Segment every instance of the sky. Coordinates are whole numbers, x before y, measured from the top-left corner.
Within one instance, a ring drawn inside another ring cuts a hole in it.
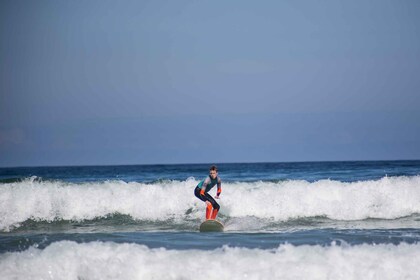
[[[121,1],[2,0],[0,4],[0,167],[25,166],[248,162],[420,159],[420,2],[379,0],[333,1]]]

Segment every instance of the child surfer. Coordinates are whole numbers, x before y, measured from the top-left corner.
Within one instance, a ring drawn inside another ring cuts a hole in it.
[[[206,211],[206,220],[213,219],[213,221],[216,217],[220,208],[220,206],[208,192],[217,184],[217,193],[215,197],[218,200],[222,190],[221,187],[221,180],[218,176],[218,168],[214,165],[210,167],[209,176],[200,182],[196,187],[194,191],[195,196],[207,204]]]

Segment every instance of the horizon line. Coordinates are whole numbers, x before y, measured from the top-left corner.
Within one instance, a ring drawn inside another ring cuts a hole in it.
[[[371,159],[367,160],[311,160],[303,161],[299,160],[295,161],[264,161],[234,162],[236,161],[228,162],[211,162],[179,163],[139,163],[121,164],[123,163],[115,164],[84,164],[54,165],[40,165],[36,166],[32,165],[12,166],[0,166],[0,169],[15,168],[35,168],[58,167],[99,167],[122,166],[148,166],[171,165],[197,165],[228,164],[253,164],[276,163],[316,163],[339,162],[372,162],[411,161],[420,161],[420,159],[382,159],[380,160]]]

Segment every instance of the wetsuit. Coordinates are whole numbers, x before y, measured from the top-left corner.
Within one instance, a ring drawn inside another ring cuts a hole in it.
[[[221,180],[218,176],[214,179],[212,179],[209,175],[208,177],[200,182],[196,187],[194,191],[195,196],[204,202],[209,201],[214,209],[218,211],[215,212],[217,213],[220,208],[219,204],[217,203],[213,197],[208,194],[209,191],[216,185],[217,185],[217,196],[219,196],[221,192]]]

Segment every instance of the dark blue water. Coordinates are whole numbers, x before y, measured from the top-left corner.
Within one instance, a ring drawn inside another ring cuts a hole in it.
[[[349,162],[303,162],[281,163],[233,163],[217,164],[224,180],[230,182],[237,181],[250,182],[248,181],[305,180],[312,182],[323,179],[328,179],[346,182],[352,182],[362,180],[372,180],[381,178],[385,176],[412,176],[420,174],[420,161],[351,161]],[[59,167],[34,167],[0,168],[0,178],[3,182],[35,176],[48,180],[60,180],[72,182],[81,182],[115,180],[142,182],[153,182],[161,180],[185,180],[190,177],[201,178],[208,172],[209,164],[180,164],[178,165],[144,165],[110,166],[81,166]]]
[[[173,232],[169,234],[166,232],[135,232],[101,233],[92,234],[80,233],[56,234],[58,233],[46,234],[34,234],[30,235],[26,234],[11,236],[4,235],[0,244],[0,253],[7,251],[18,251],[25,250],[31,246],[35,246],[41,250],[56,241],[67,240],[83,243],[100,240],[106,242],[144,244],[151,248],[161,248],[181,250],[190,249],[212,250],[223,246],[255,248],[262,249],[270,249],[277,248],[279,244],[306,245],[320,245],[324,246],[334,244],[346,244],[350,245],[367,244],[377,244],[386,243],[398,245],[403,242],[409,244],[413,244],[419,242],[420,229],[403,229],[383,230],[379,229],[366,231],[367,230],[344,230],[321,229],[317,230],[313,230],[290,232],[266,233],[244,233],[240,234],[230,233],[216,233]]]

